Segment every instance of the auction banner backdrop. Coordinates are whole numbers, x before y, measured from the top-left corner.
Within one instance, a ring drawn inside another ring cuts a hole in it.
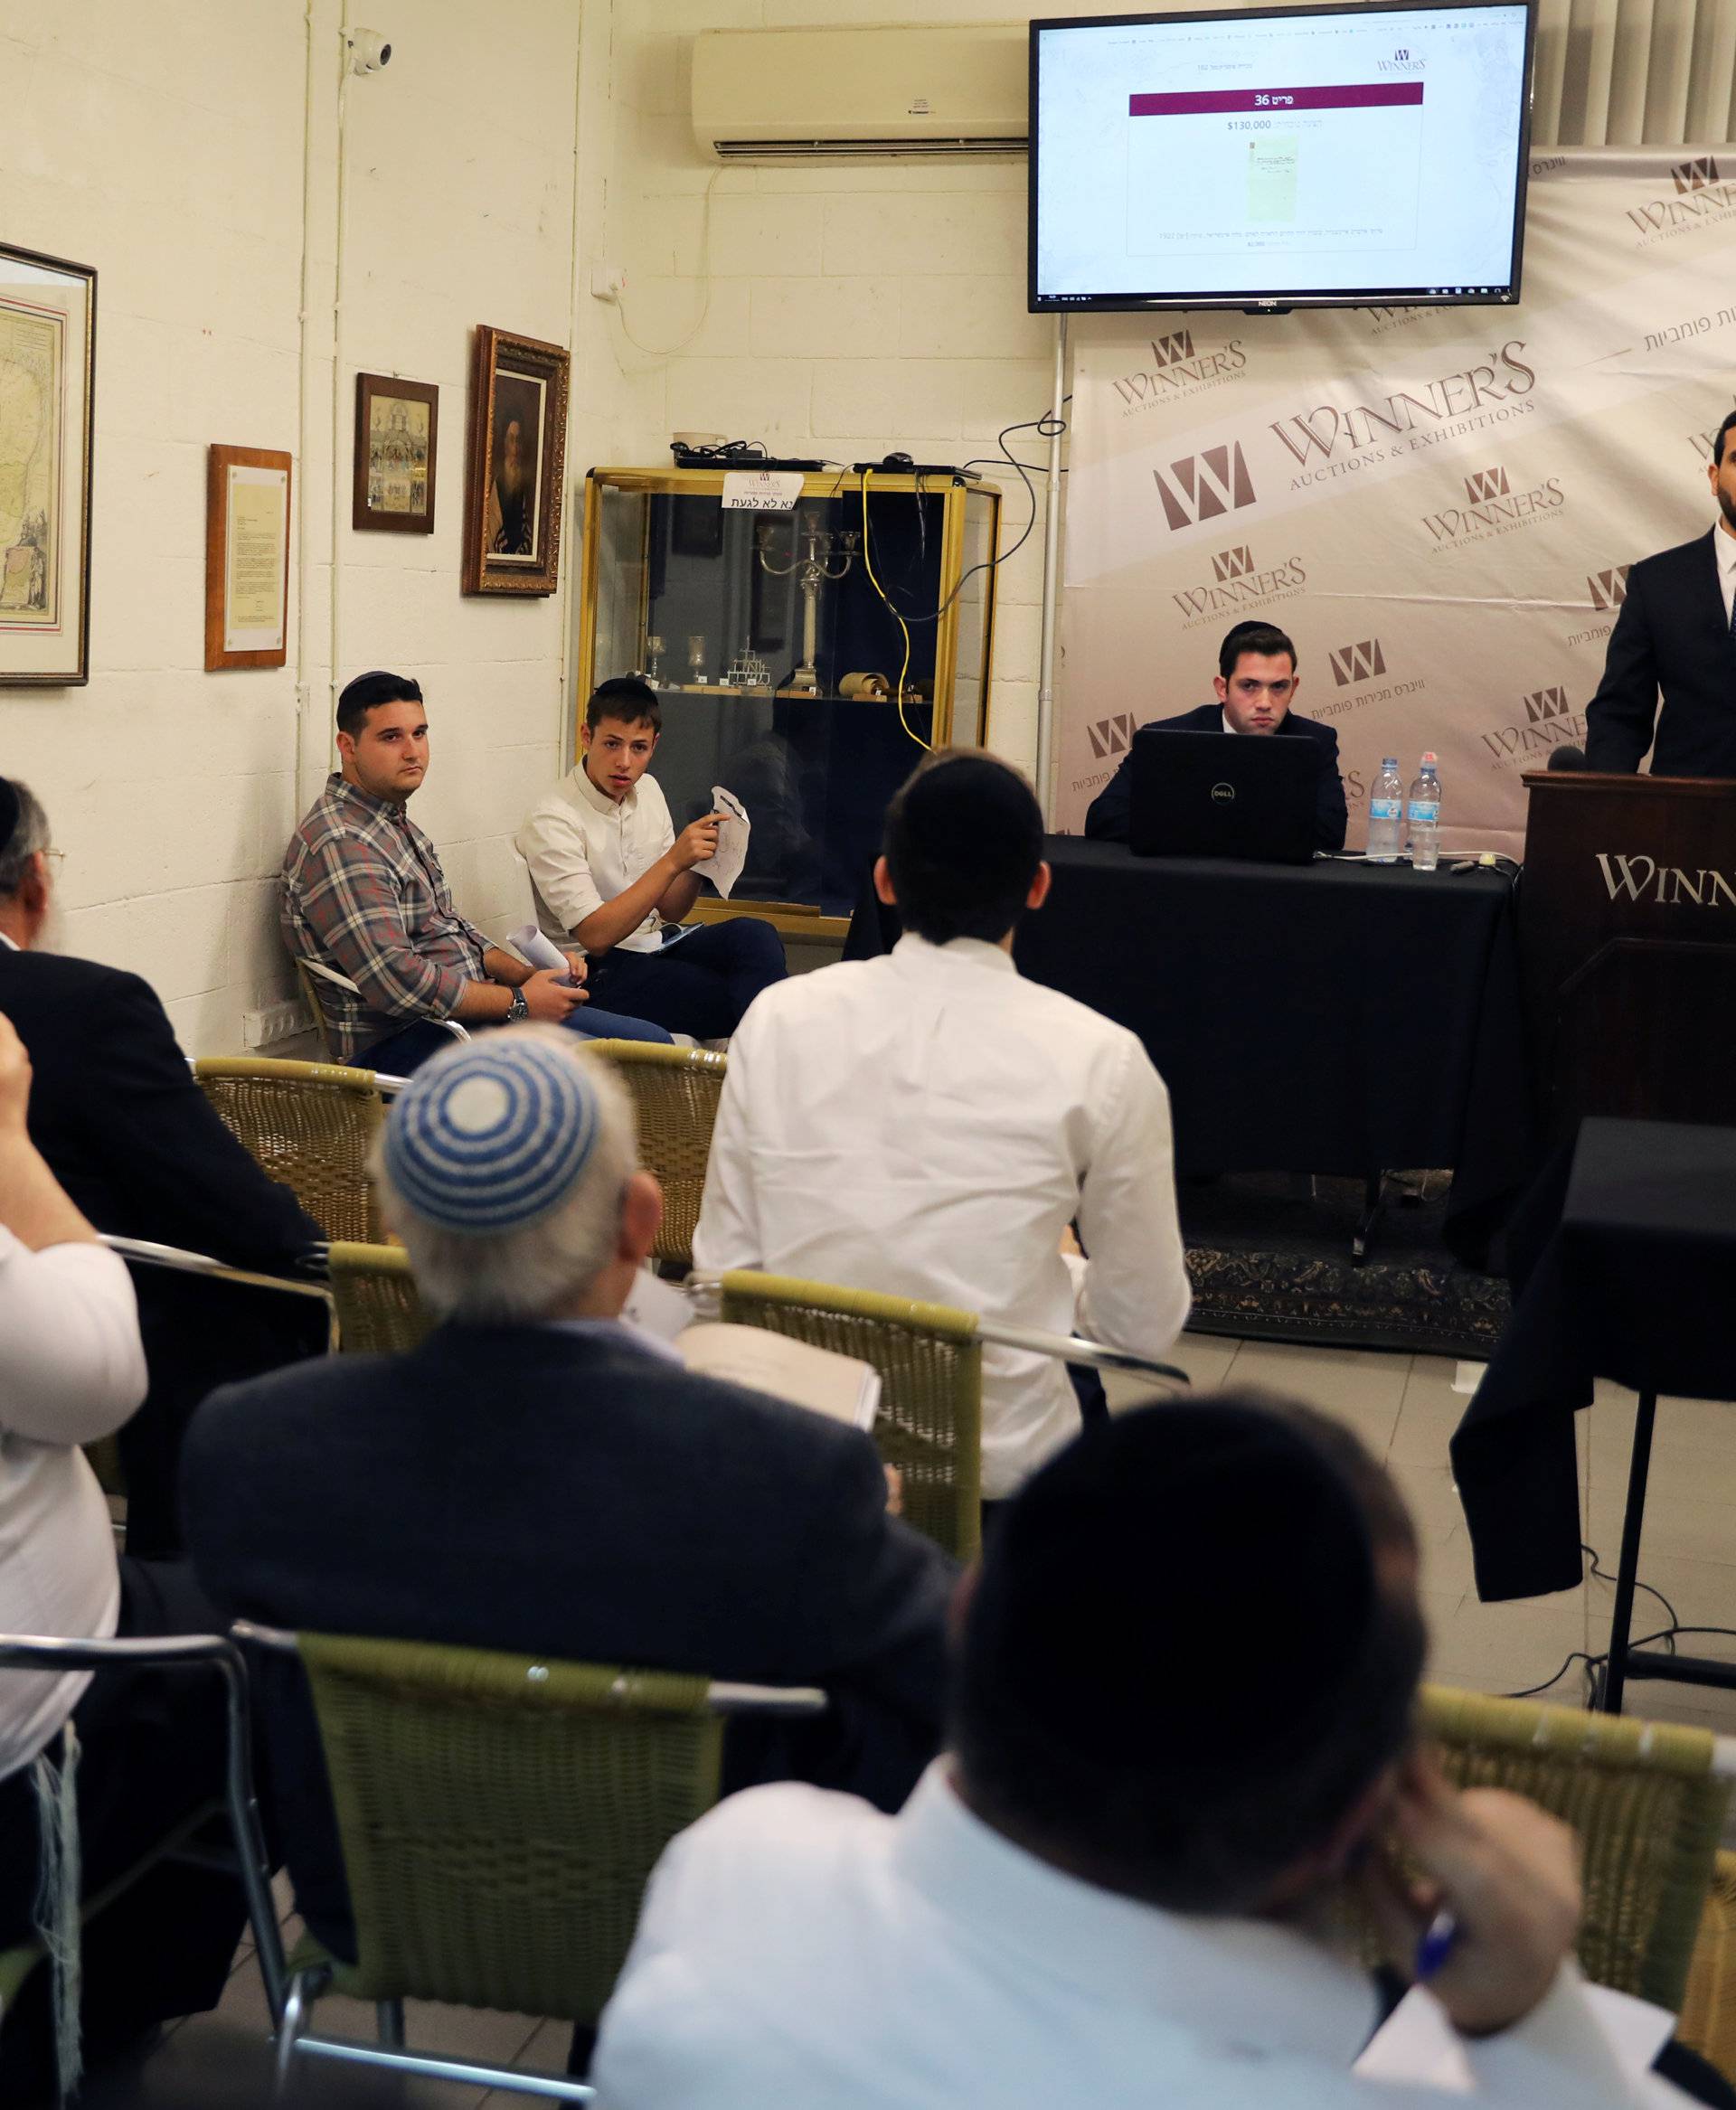
[[[1300,711],[1337,728],[1354,848],[1365,838],[1368,788],[1385,753],[1395,753],[1408,784],[1425,749],[1440,756],[1443,844],[1518,852],[1525,817],[1522,772],[1544,767],[1552,746],[1580,742],[1630,563],[1708,530],[1715,517],[1704,475],[1716,427],[1736,404],[1736,149],[1568,149],[1533,160],[1521,304],[1512,308],[1377,308],[1269,316],[1203,313],[1076,322],[1053,825],[1075,833],[1141,723],[1210,702],[1219,639],[1238,620],[1275,621],[1297,643]]]

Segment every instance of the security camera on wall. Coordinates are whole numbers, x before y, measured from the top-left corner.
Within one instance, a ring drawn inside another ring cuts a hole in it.
[[[345,32],[352,72],[359,76],[381,71],[391,61],[393,47],[392,42],[373,30],[357,27]]]

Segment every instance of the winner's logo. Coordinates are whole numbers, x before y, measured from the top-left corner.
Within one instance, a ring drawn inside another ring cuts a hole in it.
[[[1699,190],[1720,181],[1718,164],[1710,155],[1673,165],[1670,171],[1678,196]]]
[[[1194,360],[1195,354],[1191,330],[1184,329],[1150,340],[1156,367],[1163,369],[1183,361]]]
[[[1602,572],[1588,576],[1587,583],[1593,608],[1599,610],[1613,610],[1620,608],[1626,599],[1629,565],[1620,565]]]
[[[1191,328],[1184,327],[1148,341],[1151,356],[1150,365],[1114,380],[1111,385],[1123,404],[1122,417],[1132,416],[1161,403],[1191,395],[1239,379],[1249,360],[1240,339],[1230,339],[1218,350],[1197,350]]]
[[[1524,718],[1478,735],[1492,758],[1489,767],[1500,770],[1537,767],[1551,749],[1569,744],[1584,744],[1585,722],[1583,711],[1571,705],[1565,687],[1556,685],[1524,693],[1520,699]]]
[[[1169,530],[1176,531],[1256,504],[1256,497],[1241,443],[1207,448],[1203,453],[1171,463],[1168,473],[1153,470]]]
[[[1246,577],[1254,570],[1250,546],[1243,545],[1217,553],[1212,560],[1214,580],[1220,583]]]
[[[1132,714],[1123,713],[1090,724],[1088,731],[1093,757],[1099,759],[1125,753],[1129,747],[1135,726]]]
[[[1184,629],[1212,620],[1221,621],[1226,616],[1244,615],[1300,594],[1307,582],[1307,570],[1300,558],[1293,555],[1275,565],[1262,567],[1251,545],[1238,545],[1212,554],[1212,580],[1172,590],[1172,598],[1184,617]]]
[[[1335,684],[1342,687],[1367,682],[1386,675],[1386,664],[1380,639],[1373,638],[1343,646],[1328,653]]]
[[[1566,716],[1570,709],[1564,687],[1555,686],[1527,694],[1524,700],[1529,725],[1536,725]]]
[[[1524,526],[1534,525],[1565,504],[1560,480],[1552,477],[1529,490],[1515,490],[1505,468],[1495,466],[1465,475],[1460,480],[1467,501],[1465,506],[1448,505],[1438,513],[1422,516],[1434,554],[1445,547],[1476,542]]]
[[[1509,495],[1510,482],[1507,473],[1502,468],[1496,467],[1467,475],[1464,481],[1467,502],[1476,504]]]

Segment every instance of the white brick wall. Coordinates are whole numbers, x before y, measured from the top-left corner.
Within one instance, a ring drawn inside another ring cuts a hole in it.
[[[0,688],[0,770],[29,779],[43,798],[62,848],[70,946],[149,977],[190,1052],[239,1049],[242,1013],[291,993],[276,926],[273,880],[288,833],[328,758],[333,476],[340,491],[338,677],[382,663],[415,671],[428,693],[436,759],[416,814],[441,844],[463,907],[498,930],[518,909],[505,839],[556,766],[565,599],[516,606],[462,598],[458,587],[470,329],[483,320],[564,343],[571,337],[571,264],[609,175],[609,8],[520,0],[509,22],[465,0],[411,0],[381,20],[396,47],[386,72],[351,83],[341,411],[334,447],[331,372],[339,0],[316,0],[316,81],[309,112],[302,7],[287,0],[180,0],[168,11],[125,0],[62,0],[44,8],[0,2],[0,194],[5,240],[96,266],[99,273],[90,685],[55,692]],[[297,461],[297,513],[307,507],[309,575],[291,580],[290,661],[284,670],[207,674],[202,670],[205,447],[212,440],[297,450],[304,354],[308,362],[307,459]],[[354,373],[360,367],[439,383],[441,419],[435,535],[354,534],[349,526]],[[580,315],[570,466],[626,445],[612,421],[637,401],[609,352],[601,316]],[[299,324],[305,130],[311,163],[312,302],[306,354]],[[297,788],[298,587],[308,603],[300,787]],[[580,155],[575,165],[575,87],[583,35]]]

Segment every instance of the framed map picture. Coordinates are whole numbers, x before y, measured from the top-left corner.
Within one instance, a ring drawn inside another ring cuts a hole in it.
[[[562,505],[570,359],[565,348],[482,325],[477,328],[469,408],[462,584],[464,593],[532,597],[553,594],[557,582]]]
[[[287,620],[292,457],[286,452],[212,444],[208,450],[204,669],[283,667],[287,661]]]
[[[363,372],[358,372],[354,475],[353,528],[407,533],[431,534],[435,523],[439,386]]]
[[[90,523],[97,272],[90,268],[0,244],[0,684],[77,685],[89,681]]]

